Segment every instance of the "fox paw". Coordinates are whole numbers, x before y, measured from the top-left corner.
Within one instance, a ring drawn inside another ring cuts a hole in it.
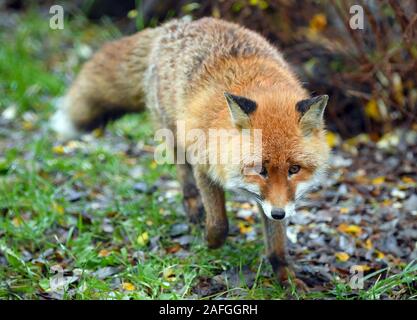
[[[278,279],[281,284],[284,288],[291,288],[295,286],[296,289],[300,291],[305,293],[309,291],[309,287],[305,284],[305,282],[300,279],[297,278],[293,269],[287,266],[286,267],[282,267],[278,269],[277,274]]]
[[[216,226],[209,227],[211,226],[206,226],[206,234],[207,244],[210,249],[216,249],[220,247],[225,243],[228,233],[228,223],[226,220],[224,223],[215,225]]]

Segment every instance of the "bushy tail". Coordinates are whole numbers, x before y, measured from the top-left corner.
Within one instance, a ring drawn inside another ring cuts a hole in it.
[[[76,79],[65,96],[58,100],[58,109],[51,119],[51,126],[58,134],[61,139],[68,139],[76,137],[80,132],[87,131],[105,124],[108,120],[116,118],[128,112],[138,112],[144,110],[144,99],[143,76],[149,64],[149,54],[158,29],[147,29],[133,35],[104,45],[84,66]]]

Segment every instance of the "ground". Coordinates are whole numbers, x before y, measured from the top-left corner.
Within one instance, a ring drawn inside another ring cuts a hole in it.
[[[66,24],[65,30],[50,30],[48,18],[34,11],[20,16],[9,14],[0,16],[0,225],[0,299],[176,299],[219,298],[272,299],[292,298],[361,299],[416,298],[417,259],[417,183],[417,134],[415,130],[397,130],[376,143],[366,134],[343,142],[336,134],[329,134],[328,139],[334,150],[326,184],[311,195],[288,226],[289,249],[298,276],[312,288],[307,293],[297,291],[295,287],[284,289],[273,278],[270,265],[265,261],[259,215],[254,205],[230,193],[227,205],[232,228],[225,246],[217,250],[207,250],[201,227],[189,225],[184,214],[174,166],[157,166],[152,155],[153,138],[152,127],[147,114],[127,116],[111,124],[104,133],[98,130],[80,139],[60,145],[46,123],[53,111],[54,99],[62,95],[82,63],[98,45],[120,35],[113,26],[105,23],[99,28],[79,17]]]

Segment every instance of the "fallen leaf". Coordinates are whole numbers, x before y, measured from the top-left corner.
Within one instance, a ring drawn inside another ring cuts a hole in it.
[[[309,27],[312,32],[316,33],[322,31],[326,27],[327,23],[327,19],[325,14],[320,13],[315,15],[314,15],[312,19],[310,20]]]
[[[143,232],[142,234],[138,236],[137,241],[137,243],[141,246],[146,246],[148,244],[149,240],[149,234],[147,232]]]
[[[184,234],[188,232],[189,230],[189,225],[185,223],[177,223],[172,226],[170,230],[170,236],[172,237],[176,237]]]
[[[99,257],[108,257],[106,256],[110,255],[111,252],[105,249],[102,249],[98,254]]]
[[[168,267],[170,268],[165,268],[163,271],[163,278],[166,280],[170,282],[172,282],[176,280],[176,275],[174,270],[172,269],[174,268]]]
[[[340,261],[343,262],[344,262],[348,261],[350,257],[350,255],[345,252],[339,252],[335,253],[336,258]]]
[[[373,244],[371,240],[372,239],[368,239],[365,241],[364,248],[367,248],[365,249],[369,250],[373,248]]]
[[[404,209],[410,212],[417,212],[417,195],[414,194],[403,203]]]
[[[385,181],[385,177],[383,176],[379,176],[379,177],[372,179],[371,183],[374,185],[380,185],[384,183]]]
[[[248,225],[241,221],[240,220],[238,224],[239,232],[242,234],[246,234],[252,231],[253,227],[252,226],[248,226]]]
[[[65,154],[65,150],[63,146],[61,145],[56,145],[58,146],[54,146],[52,149],[52,150],[55,154],[59,154],[60,155]]]
[[[408,176],[405,176],[401,178],[402,181],[407,184],[415,184],[416,182],[415,180]]]
[[[356,236],[358,236],[362,234],[362,228],[359,226],[351,224],[352,225],[348,225],[344,223],[341,223],[337,229],[341,232],[350,234]]]
[[[377,260],[378,259],[384,259],[385,255],[384,253],[378,250],[375,250]]]
[[[378,108],[377,101],[374,99],[370,99],[365,106],[365,114],[371,119],[379,121],[381,118],[381,116]]]
[[[182,246],[186,246],[193,242],[194,238],[193,236],[189,235],[183,235],[183,236],[176,238],[172,241],[178,242],[177,243]]]
[[[134,291],[136,289],[134,285],[132,283],[128,282],[123,282],[122,285],[123,290],[130,291]]]
[[[332,132],[328,131],[327,133],[326,131],[326,140],[329,147],[332,148],[336,146],[340,143],[340,139],[338,135]]]
[[[101,268],[91,274],[101,280],[116,274],[120,272],[120,268],[114,267],[105,267]]]
[[[177,243],[175,244],[174,245],[167,248],[166,247],[166,252],[170,254],[172,254],[177,252],[181,249],[181,245]]]
[[[339,210],[341,214],[345,214],[349,213],[349,208],[343,207],[341,208],[339,209],[341,210]]]
[[[356,268],[361,271],[364,272],[371,270],[371,269],[372,268],[367,265],[356,265]]]

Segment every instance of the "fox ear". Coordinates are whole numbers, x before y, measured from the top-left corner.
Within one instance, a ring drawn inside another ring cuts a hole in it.
[[[225,92],[224,91],[224,95],[226,99],[231,117],[233,122],[235,126],[243,128],[249,128],[250,122],[249,115],[255,111],[257,106],[255,102],[249,99],[244,97],[238,96]]]
[[[306,136],[310,135],[314,129],[320,128],[323,124],[323,117],[325,108],[329,99],[328,95],[322,95],[316,97],[304,100],[299,101],[296,105],[297,111],[301,113],[300,124],[303,134]]]

